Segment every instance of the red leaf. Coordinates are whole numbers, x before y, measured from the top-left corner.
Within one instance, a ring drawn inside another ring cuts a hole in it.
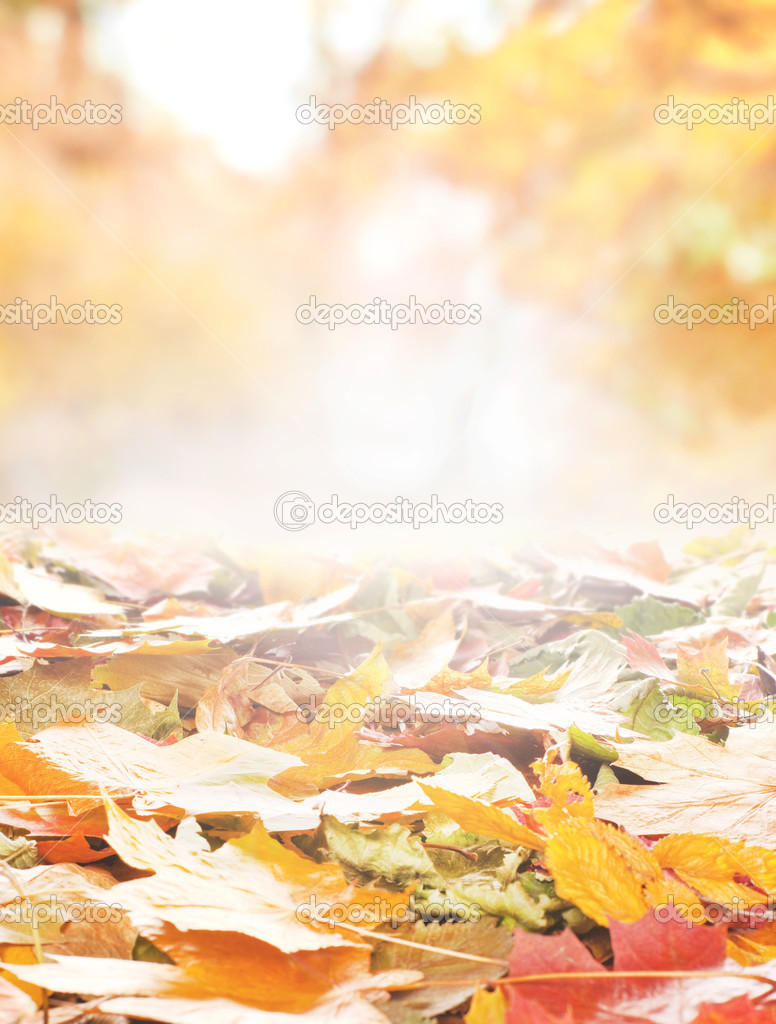
[[[674,672],[668,668],[658,651],[657,647],[631,630],[626,630],[623,637],[626,659],[630,667],[647,675],[655,677],[660,680],[678,681]]]
[[[509,972],[511,977],[558,973],[593,972],[598,978],[561,980],[514,984],[508,987],[509,1006],[506,1024],[611,1024],[622,1021],[632,1024],[677,1024],[679,1020],[688,1021],[694,1012],[711,1012],[713,1007],[703,1009],[705,1001],[717,994],[723,999],[730,983],[722,979],[606,978],[607,970],[595,960],[581,941],[569,931],[551,937],[516,931]],[[724,926],[688,927],[681,921],[659,922],[651,912],[634,924],[611,923],[611,937],[614,956],[614,971],[693,971],[722,969],[725,959],[726,930]],[[760,1024],[760,1018],[753,1018],[752,1024]]]
[[[776,1019],[776,1008],[772,1005],[760,1007],[755,1007],[748,997],[742,996],[722,1004],[711,1005],[705,1003],[701,1005],[699,1015],[693,1019],[692,1024],[772,1024]]]
[[[639,922],[628,924],[610,921],[610,932],[616,970],[623,971],[654,970],[698,970],[711,969],[724,963],[726,954],[726,930],[722,927],[687,927],[685,923],[673,920],[661,923],[653,913],[648,913]]]

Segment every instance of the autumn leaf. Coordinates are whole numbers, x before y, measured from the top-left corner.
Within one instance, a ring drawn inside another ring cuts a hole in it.
[[[550,758],[545,759],[532,765],[539,778],[539,791],[552,805],[548,808],[536,808],[533,812],[533,818],[552,834],[567,818],[579,818],[592,819],[594,815],[592,794],[589,782],[582,773],[578,765],[571,762],[556,764]]]
[[[601,925],[607,925],[610,919],[627,923],[638,921],[652,908],[666,904],[670,896],[677,906],[700,906],[700,902],[687,887],[671,882],[664,876],[655,854],[636,839],[608,824],[583,818],[569,820],[555,827],[544,851],[547,865],[552,874],[558,895],[579,907],[586,915]]]
[[[409,894],[365,889],[349,889],[341,868],[332,864],[318,865],[283,847],[257,823],[246,837],[232,840],[212,853],[203,837],[192,832],[170,838],[153,822],[133,821],[113,804],[109,804],[109,843],[126,864],[143,871],[154,871],[154,876],[121,883],[113,893],[134,914],[149,915],[167,922],[182,930],[232,931],[269,942],[284,953],[320,949],[328,946],[359,945],[359,939],[345,938],[339,925],[353,918],[374,927],[391,917],[395,907],[406,906]],[[330,917],[330,908],[344,907],[345,914]],[[371,916],[350,911],[366,907],[375,911]]]
[[[483,988],[478,988],[473,996],[470,1008],[464,1018],[465,1024],[505,1024],[506,1020],[507,1001],[502,988],[497,988],[491,991]]]
[[[669,742],[657,743],[647,740],[638,740],[617,746],[619,756],[615,764],[659,785],[645,787],[629,784],[608,786],[595,800],[596,815],[617,822],[636,835],[658,835],[700,831],[708,834],[769,846],[773,834],[772,807],[776,778],[768,752],[772,749],[776,732],[773,723],[764,722],[752,728],[732,730],[725,747],[704,737],[677,733]]]
[[[763,895],[776,894],[776,853],[770,850],[735,842],[715,836],[697,834],[666,836],[655,845],[654,853],[661,866],[674,872],[677,876],[707,899],[726,904],[734,903],[743,907],[763,902]],[[748,878],[752,883],[748,886],[740,883],[739,878]],[[761,893],[751,886],[757,886]]]
[[[450,694],[461,688],[469,687],[486,689],[492,685],[492,678],[485,660],[473,672],[467,673],[454,670],[447,666],[431,678],[424,688],[436,693],[445,694]]]
[[[521,845],[540,850],[544,848],[546,837],[528,825],[521,824],[513,815],[497,807],[423,783],[419,783],[420,787],[436,808],[455,820],[466,831],[490,836],[515,845]]]
[[[728,681],[727,641],[725,637],[720,643],[704,647],[701,651],[692,653],[677,645],[677,677],[681,685],[693,693],[710,699],[717,698],[724,700],[731,700],[737,696],[737,689]]]

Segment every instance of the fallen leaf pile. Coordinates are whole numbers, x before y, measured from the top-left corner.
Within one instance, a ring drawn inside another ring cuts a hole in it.
[[[292,557],[271,559],[162,541],[56,534],[2,538],[0,562],[0,1024],[148,1021],[173,1024],[590,1024],[597,1022],[775,1022],[776,1004],[776,555],[744,531],[691,542],[672,566],[652,543],[616,552],[586,543],[443,563],[357,564]]]

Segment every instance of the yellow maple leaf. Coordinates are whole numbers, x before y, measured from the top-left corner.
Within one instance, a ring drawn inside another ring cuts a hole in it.
[[[749,877],[753,883],[769,894],[776,892],[776,853],[761,847],[747,846],[742,842],[734,842],[725,838],[700,834],[678,834],[664,837],[654,846],[654,853],[662,867],[671,870],[688,885],[708,899],[724,903],[740,903],[742,908],[763,902],[762,894],[736,880],[737,876]]]
[[[465,1024],[505,1024],[506,1019],[507,1001],[500,986],[491,991],[479,986],[475,991],[469,1010],[464,1017]]]
[[[682,686],[700,696],[710,699],[717,697],[727,700],[737,697],[737,691],[728,678],[727,636],[718,643],[705,646],[698,652],[689,652],[677,644],[677,677]]]
[[[752,929],[731,931],[728,936],[727,951],[729,957],[744,966],[755,966],[776,959],[776,922],[772,921],[762,926]]]
[[[551,678],[547,678],[546,674],[549,669],[545,668],[540,672],[532,676],[517,681],[504,692],[514,695],[530,697],[535,696],[544,696],[557,692],[570,676],[571,670],[555,675]]]
[[[389,748],[361,742],[358,735],[376,701],[390,692],[391,672],[378,644],[365,661],[349,675],[340,679],[330,687],[320,705],[316,706],[313,722],[297,720],[280,742],[276,736],[271,743],[273,749],[297,755],[306,765],[287,770],[278,779],[278,785],[283,788],[313,784],[321,789],[337,780],[370,776],[376,773],[384,775],[428,774],[436,771],[438,766],[422,750]],[[292,719],[296,716],[281,716]]]
[[[493,680],[488,669],[487,659],[476,669],[470,673],[463,673],[446,666],[431,679],[423,689],[442,694],[449,694],[458,689],[469,687],[484,689],[490,688]]]
[[[466,831],[493,837],[515,845],[520,845],[539,850],[543,849],[547,838],[526,825],[520,823],[509,813],[495,806],[418,781],[418,785],[433,802],[435,807],[457,822]]]
[[[664,875],[657,857],[638,840],[612,825],[595,820],[578,818],[568,820],[559,826],[547,844],[545,858],[554,879],[557,894],[574,904],[599,924],[606,925],[608,917],[628,924],[637,921],[649,910],[671,903],[682,913],[686,914],[689,907],[702,907],[697,896],[685,886]]]
[[[592,819],[594,815],[593,797],[590,785],[578,765],[571,761],[561,764],[554,764],[550,758],[546,757],[541,761],[536,761],[531,766],[540,778],[540,792],[552,802],[551,808],[538,808],[533,813],[534,818],[543,825],[552,833],[567,818],[579,818]]]
[[[604,611],[592,612],[570,611],[559,615],[559,621],[582,627],[599,629],[604,627],[608,627],[620,630],[623,625],[623,619],[614,613]]]
[[[628,924],[640,920],[650,907],[643,888],[643,882],[657,880],[662,874],[655,858],[635,840],[610,825],[599,822],[576,819],[562,824],[548,842],[545,853],[546,863],[553,876],[557,895],[575,905],[600,925],[607,926],[609,917]],[[638,874],[633,869],[634,864],[640,865]]]

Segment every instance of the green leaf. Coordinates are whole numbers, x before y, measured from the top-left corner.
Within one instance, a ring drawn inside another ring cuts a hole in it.
[[[611,763],[617,759],[617,752],[615,748],[597,739],[592,735],[572,724],[569,728],[569,737],[571,741],[571,749],[576,758],[584,756],[607,763]]]
[[[553,910],[558,910],[564,905],[558,900],[539,893],[535,898],[528,894],[520,881],[515,881],[502,890],[479,886],[450,886],[447,891],[451,899],[465,904],[469,907],[477,909],[480,913],[502,918],[511,918],[527,931],[546,931],[554,922],[556,918],[547,916]]]
[[[743,575],[727,586],[712,607],[712,615],[736,617],[742,615],[746,607],[757,592],[764,573],[765,565],[763,564],[753,573]]]
[[[642,636],[652,636],[673,629],[696,624],[703,621],[703,617],[692,609],[677,603],[668,603],[660,601],[649,595],[636,599],[627,605],[615,607],[614,611],[623,621],[622,630],[630,629]]]
[[[657,684],[652,684],[643,695],[635,700],[625,712],[633,729],[657,741],[666,741],[670,739],[678,727],[674,720],[679,717],[669,706]]]
[[[357,877],[361,884],[368,882],[384,882],[403,888],[421,877],[441,882],[419,836],[411,834],[409,828],[396,824],[377,829],[360,829],[342,824],[330,816],[324,816],[321,825],[324,841],[330,859],[342,865],[348,875]]]
[[[171,964],[174,962],[168,955],[158,948],[149,940],[142,936],[138,935],[132,951],[132,959],[138,961]]]

